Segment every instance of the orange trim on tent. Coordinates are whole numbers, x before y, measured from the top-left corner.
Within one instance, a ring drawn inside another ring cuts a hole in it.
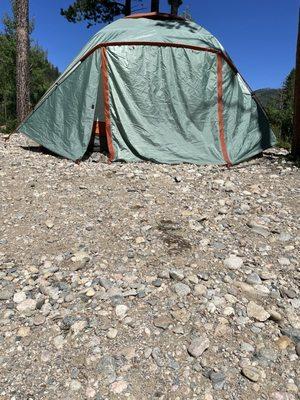
[[[134,41],[132,42],[107,42],[97,45],[85,54],[80,60],[82,62],[88,57],[95,51],[100,48],[104,48],[112,46],[136,46],[140,45],[149,46],[165,47],[182,48],[198,51],[204,51],[219,55],[225,60],[235,73],[238,73],[237,69],[231,60],[220,50],[216,49],[184,44],[177,43],[155,42]]]
[[[219,132],[219,136],[222,154],[225,161],[228,166],[232,164],[228,154],[225,136],[224,119],[223,113],[224,109],[223,104],[223,73],[222,71],[223,61],[222,57],[219,53],[217,56],[217,88],[218,96],[217,94],[218,110],[218,116]]]
[[[112,138],[111,128],[110,105],[110,96],[109,85],[108,68],[107,55],[107,51],[104,46],[101,50],[101,68],[103,84],[104,111],[105,117],[105,127],[107,142],[109,153],[109,160],[111,161],[114,159],[115,155]]]

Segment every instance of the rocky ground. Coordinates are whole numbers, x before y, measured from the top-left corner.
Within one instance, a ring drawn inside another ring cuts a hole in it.
[[[97,162],[97,154],[78,165],[69,161],[26,146],[23,137],[13,137],[9,143],[0,140],[1,221],[0,239],[0,399],[11,400],[142,399],[259,400],[295,400],[299,398],[300,371],[299,204],[299,170],[276,151],[229,169],[214,166],[131,164]]]

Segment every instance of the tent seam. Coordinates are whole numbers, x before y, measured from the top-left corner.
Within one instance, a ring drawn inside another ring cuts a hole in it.
[[[130,42],[109,42],[101,43],[97,45],[88,51],[79,61],[83,61],[91,55],[95,51],[100,48],[105,48],[113,46],[147,46],[166,47],[183,48],[198,51],[204,51],[216,54],[221,56],[228,64],[236,74],[238,71],[236,67],[230,59],[226,55],[222,50],[192,45],[178,43],[158,42],[134,41]]]

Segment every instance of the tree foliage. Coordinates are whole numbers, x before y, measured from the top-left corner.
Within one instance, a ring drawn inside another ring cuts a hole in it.
[[[114,18],[122,15],[127,15],[131,14],[133,4],[138,4],[141,0],[126,0],[122,1],[104,0],[76,0],[66,9],[61,9],[61,15],[63,16],[70,22],[76,23],[77,22],[88,21],[87,27],[90,27],[98,23],[104,22],[105,23],[112,22]]]
[[[16,123],[16,34],[16,27],[14,18],[6,15],[3,19],[4,27],[2,32],[0,32],[0,52],[1,56],[0,71],[0,125],[5,125],[8,130],[13,129]],[[29,56],[30,82],[30,103],[32,108],[48,88],[59,75],[58,69],[51,64],[47,58],[47,53],[38,45],[31,41]],[[33,24],[31,21],[31,33],[33,29]]]
[[[88,28],[96,24],[104,22],[105,24],[113,21],[115,17],[122,15],[129,15],[134,9],[132,7],[143,4],[142,0],[123,0],[118,1],[110,0],[75,0],[67,9],[61,9],[61,15],[65,17],[70,22],[76,23],[77,22],[88,21],[87,26]],[[168,4],[170,5],[170,13],[177,16],[179,7],[183,4],[183,0],[168,0]],[[150,11],[155,12],[159,11],[160,0],[151,0]]]
[[[285,147],[290,147],[293,131],[293,117],[294,95],[295,69],[293,69],[288,75],[284,81],[282,87],[278,92],[268,93],[264,93],[264,91],[258,91],[258,96],[262,101],[266,109],[272,127],[278,139],[279,144]]]

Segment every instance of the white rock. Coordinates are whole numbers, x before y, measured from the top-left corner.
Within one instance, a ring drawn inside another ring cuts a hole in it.
[[[128,383],[126,381],[122,380],[118,381],[115,381],[111,386],[111,391],[116,394],[119,394],[126,390],[128,386]]]
[[[252,301],[250,301],[247,306],[247,315],[251,318],[253,318],[257,320],[258,321],[263,322],[267,320],[270,316],[270,314],[261,306]]]
[[[36,309],[36,304],[37,304],[36,300],[32,299],[27,299],[21,302],[17,305],[17,310],[21,312],[25,312],[32,311]]]
[[[195,294],[199,296],[202,296],[206,294],[207,290],[206,286],[202,284],[197,284],[196,286],[195,284],[194,290]]]
[[[86,293],[86,296],[89,297],[93,297],[95,294],[96,293],[94,289],[93,288],[89,288]]]
[[[53,340],[53,343],[56,348],[57,350],[58,348],[58,350],[63,348],[65,341],[63,336],[61,335],[56,336]]]
[[[17,334],[18,337],[25,337],[29,336],[30,332],[30,327],[22,327],[18,329]]]
[[[82,386],[80,382],[78,380],[74,379],[72,379],[70,385],[70,389],[73,391],[78,391],[80,390]]]
[[[13,301],[18,304],[26,300],[26,293],[22,292],[19,292],[15,293],[13,297]]]
[[[125,305],[117,305],[115,310],[116,314],[119,319],[123,319],[125,317],[128,310],[128,307]]]
[[[89,260],[90,258],[88,254],[87,253],[83,251],[79,251],[79,252],[74,253],[73,257],[70,259],[74,262],[78,262],[86,260]]]
[[[52,229],[54,226],[54,222],[51,220],[49,219],[45,221],[45,225],[46,225],[48,229]]]
[[[96,394],[95,388],[94,390],[92,387],[88,387],[86,390],[85,394],[88,399],[92,399],[95,398]]]
[[[234,315],[235,313],[235,311],[233,307],[226,307],[223,311],[223,315],[227,316]]]
[[[111,339],[117,338],[116,337],[118,333],[118,330],[114,328],[110,328],[107,333],[107,337]]]
[[[289,259],[284,257],[280,258],[279,257],[278,261],[281,266],[287,266],[291,264]]]
[[[76,335],[82,331],[87,327],[87,321],[85,320],[79,320],[81,321],[76,321],[71,327],[71,331]]]
[[[224,265],[228,268],[232,270],[236,270],[241,268],[243,264],[243,259],[235,255],[230,255],[230,257],[226,258],[224,261]]]

